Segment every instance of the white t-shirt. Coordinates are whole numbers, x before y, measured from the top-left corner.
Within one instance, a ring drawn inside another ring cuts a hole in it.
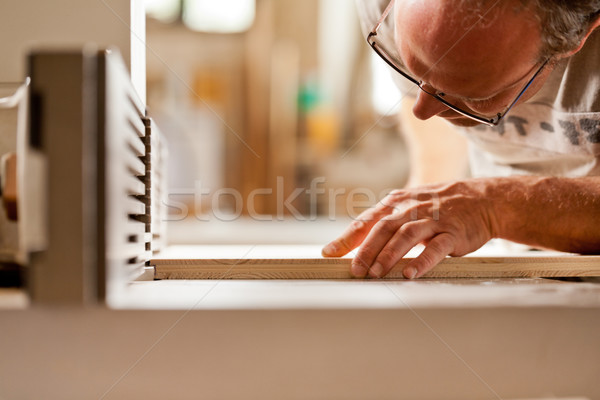
[[[521,174],[564,176],[571,177],[600,175],[600,30],[596,30],[588,39],[582,50],[570,58],[560,62],[550,76],[542,89],[528,101],[513,108],[497,128],[482,125],[471,128],[462,128],[470,143],[470,161],[473,176],[503,176]]]

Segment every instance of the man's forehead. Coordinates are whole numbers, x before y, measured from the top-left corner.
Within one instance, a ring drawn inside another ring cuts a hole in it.
[[[532,12],[511,4],[521,4],[521,0],[486,1],[481,0],[395,0],[395,17],[397,24],[397,28],[408,34],[416,35],[423,39],[424,46],[429,43],[440,51],[444,52],[454,47],[467,46],[471,49],[470,53],[504,45],[522,43],[522,33],[539,30],[538,22]]]
[[[396,40],[401,57],[410,69],[411,60],[416,68],[422,66],[439,80],[447,81],[447,86],[473,85],[467,90],[472,93],[466,97],[486,97],[475,95],[479,93],[489,93],[491,83],[497,84],[498,89],[517,81],[529,71],[536,61],[540,44],[539,27],[534,17],[526,10],[518,11],[505,1],[491,2],[437,0],[396,0],[394,15],[396,26]],[[476,3],[481,3],[482,7],[477,14],[473,12]],[[418,75],[423,74],[423,70],[412,72]],[[478,84],[477,78],[481,78],[481,88]]]

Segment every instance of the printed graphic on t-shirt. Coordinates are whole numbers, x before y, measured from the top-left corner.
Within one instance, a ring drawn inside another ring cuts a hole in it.
[[[483,125],[464,130],[473,145],[470,155],[473,176],[493,176],[519,174],[570,176],[596,175],[600,173],[600,113],[563,113],[554,111],[548,105],[538,104],[524,104],[509,113],[497,127],[491,127]]]
[[[600,113],[565,113],[552,110],[549,106],[540,104],[523,104],[506,116],[498,126],[492,127],[482,125],[466,130],[468,136],[474,135],[486,141],[506,141],[538,150],[545,150],[553,153],[574,154],[572,153],[600,156]]]

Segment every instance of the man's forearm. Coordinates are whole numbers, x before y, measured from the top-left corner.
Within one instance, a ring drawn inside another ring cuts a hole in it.
[[[486,194],[492,201],[494,209],[494,236],[533,246],[571,252],[586,253],[600,253],[600,177],[572,178],[544,177],[510,177],[508,178],[493,178],[494,183],[489,185]]]

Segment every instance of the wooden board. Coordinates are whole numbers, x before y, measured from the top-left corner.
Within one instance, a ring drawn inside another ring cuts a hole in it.
[[[155,279],[351,279],[350,270],[351,258],[259,259],[156,259],[149,261],[155,268]],[[447,258],[431,271],[423,276],[425,278],[520,278],[543,277],[581,277],[600,276],[600,256],[569,256],[556,257],[465,257]],[[403,279],[402,268],[412,259],[406,258],[400,261],[384,279]]]

